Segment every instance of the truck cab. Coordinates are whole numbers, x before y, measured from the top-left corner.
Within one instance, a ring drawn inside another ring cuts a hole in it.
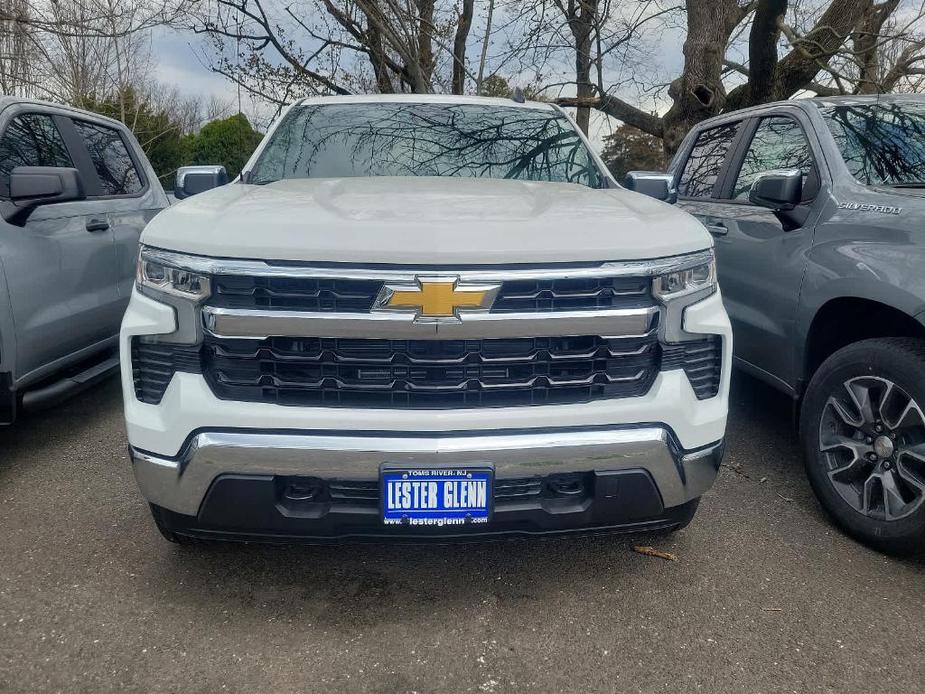
[[[915,95],[794,100],[733,112],[701,123],[686,136],[669,170],[679,205],[702,221],[714,238],[718,274],[735,337],[735,365],[791,395],[799,406],[801,435],[810,482],[828,512],[856,537],[887,551],[915,551],[925,543],[925,459],[918,445],[925,441],[923,355],[925,296],[925,239],[922,235],[925,199],[925,100]]]
[[[12,423],[19,407],[36,407],[72,393],[118,370],[118,329],[132,292],[139,236],[146,223],[167,206],[165,193],[133,134],[122,124],[102,116],[50,103],[0,97],[0,299],[0,424]]]

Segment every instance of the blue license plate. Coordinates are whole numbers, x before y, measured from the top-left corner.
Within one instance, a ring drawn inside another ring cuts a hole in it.
[[[384,468],[381,473],[382,507],[383,522],[387,525],[431,526],[438,527],[488,523],[491,514],[492,488],[492,468],[471,468],[459,469],[437,468]]]

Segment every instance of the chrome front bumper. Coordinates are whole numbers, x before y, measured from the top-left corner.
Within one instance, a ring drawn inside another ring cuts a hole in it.
[[[679,449],[668,429],[658,426],[620,426],[532,431],[456,432],[445,434],[421,433],[398,434],[370,432],[277,433],[256,430],[212,431],[196,433],[178,457],[167,458],[131,449],[134,472],[142,493],[151,504],[188,516],[196,516],[213,482],[222,475],[295,475],[344,480],[376,480],[382,463],[429,466],[442,465],[493,464],[497,480],[573,472],[644,470],[652,477],[665,508],[675,507],[700,497],[711,486],[717,474],[722,451],[722,441],[689,453]]]

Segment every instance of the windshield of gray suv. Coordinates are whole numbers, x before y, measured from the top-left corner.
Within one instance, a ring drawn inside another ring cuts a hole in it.
[[[283,179],[384,176],[423,176],[495,178],[576,183],[595,188],[603,187],[603,178],[587,148],[568,119],[556,110],[487,105],[396,102],[352,103],[300,106],[291,110],[275,131],[247,179],[248,183],[265,184]]]
[[[906,101],[857,104],[841,104],[825,107],[820,110],[852,175],[862,184],[919,187],[925,187],[925,102]]]

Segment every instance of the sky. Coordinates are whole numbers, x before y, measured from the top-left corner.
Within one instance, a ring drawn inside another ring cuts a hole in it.
[[[152,39],[152,54],[155,64],[155,78],[158,82],[177,87],[183,94],[200,96],[206,99],[213,96],[223,99],[236,100],[236,91],[233,85],[225,78],[212,72],[205,60],[198,36],[165,28],[156,30]]]

